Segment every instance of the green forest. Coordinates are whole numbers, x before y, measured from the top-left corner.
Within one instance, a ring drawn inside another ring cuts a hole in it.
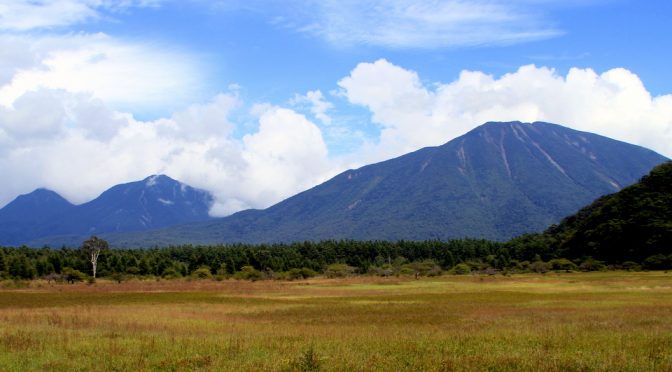
[[[547,236],[540,234],[521,237],[505,243],[478,240],[426,241],[418,242],[402,241],[396,242],[374,241],[339,241],[307,242],[291,244],[255,245],[185,246],[148,249],[102,250],[97,263],[98,277],[106,277],[116,280],[124,280],[134,277],[178,278],[183,277],[207,278],[268,279],[301,279],[320,274],[332,277],[367,274],[384,276],[401,275],[427,276],[447,272],[457,274],[477,272],[486,274],[532,272],[620,269],[631,270],[672,268],[672,255],[655,254],[640,261],[606,261],[587,256],[566,258],[558,256],[557,252],[549,248]],[[90,278],[92,265],[86,252],[81,249],[36,249],[24,248],[0,248],[0,274],[3,278],[22,279],[44,278],[50,280],[82,281]]]

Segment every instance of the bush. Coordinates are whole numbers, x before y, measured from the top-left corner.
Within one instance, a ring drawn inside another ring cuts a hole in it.
[[[216,273],[218,277],[226,278],[229,276],[229,272],[226,263],[221,263],[220,267],[217,269]]]
[[[549,267],[548,263],[539,260],[532,263],[529,266],[530,271],[537,273],[544,273],[548,272],[549,268]]]
[[[258,270],[257,270],[252,266],[243,266],[240,271],[234,274],[234,278],[240,280],[249,280],[254,281],[259,280],[263,278],[263,273]]]
[[[599,261],[592,258],[593,257],[589,257],[583,261],[579,266],[580,271],[601,271],[606,269],[606,267],[603,261]]]
[[[643,268],[650,270],[666,270],[672,268],[672,255],[668,256],[661,254],[650,256],[645,259],[642,264]]]
[[[397,274],[397,269],[396,271],[395,267],[390,264],[384,264],[380,266],[374,266],[370,267],[368,273],[372,275],[384,276],[385,277],[391,276]]]
[[[468,264],[464,263],[460,263],[456,265],[450,270],[451,275],[452,274],[457,275],[465,275],[471,273],[471,268]]]
[[[205,266],[202,266],[192,272],[191,276],[195,279],[200,279],[198,280],[205,279],[212,279],[212,274],[209,267]]]
[[[441,269],[439,265],[435,261],[431,260],[418,261],[403,265],[402,269],[403,268],[412,270],[413,275],[418,276],[437,276],[441,274]]]
[[[578,269],[577,265],[567,259],[563,258],[559,258],[557,259],[553,259],[548,262],[548,266],[549,265],[551,270],[558,271],[567,271],[565,272],[575,271]]]
[[[174,267],[169,267],[165,269],[161,275],[163,278],[168,279],[174,279],[182,277],[182,274]],[[198,271],[197,269],[195,272]]]
[[[111,273],[110,278],[118,283],[120,283],[125,280],[126,280],[126,276],[122,273],[118,273],[116,272],[112,274]]]
[[[62,274],[63,279],[67,282],[73,284],[76,282],[82,282],[88,279],[88,275],[78,270],[73,269],[68,267],[67,267],[63,269]]]
[[[355,271],[355,268],[346,264],[340,263],[336,263],[338,264],[333,264],[328,266],[325,271],[325,275],[329,278],[338,278],[347,277],[353,275]]]
[[[642,268],[641,265],[637,264],[636,262],[630,261],[625,261],[627,262],[623,262],[621,266],[622,269],[628,271],[641,271]]]
[[[305,279],[316,276],[317,272],[309,268],[295,268],[288,270],[282,278],[285,279],[290,280]]]
[[[63,279],[62,275],[54,272],[51,273],[44,276],[43,275],[43,279],[50,283],[53,281],[56,282],[61,282]]]

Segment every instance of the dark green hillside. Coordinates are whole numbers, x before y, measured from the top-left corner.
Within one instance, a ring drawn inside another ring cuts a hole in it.
[[[559,246],[559,255],[569,257],[591,256],[597,259],[609,262],[621,262],[630,261],[641,262],[654,255],[668,256],[672,254],[672,161],[656,167],[638,183],[613,194],[600,198],[574,215],[566,218],[557,226],[547,230],[546,235],[555,239]],[[650,260],[668,260],[672,257],[655,257]],[[656,264],[650,261],[650,266]]]

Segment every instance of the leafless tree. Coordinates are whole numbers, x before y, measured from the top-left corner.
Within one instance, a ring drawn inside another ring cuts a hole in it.
[[[95,236],[93,236],[87,240],[83,242],[82,246],[82,250],[86,253],[92,265],[92,274],[94,279],[96,278],[97,262],[100,252],[109,248],[108,242]]]

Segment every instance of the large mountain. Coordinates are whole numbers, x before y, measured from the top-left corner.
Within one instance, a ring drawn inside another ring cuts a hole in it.
[[[78,237],[109,232],[128,232],[159,228],[187,222],[203,221],[210,219],[208,212],[213,200],[209,193],[183,184],[164,175],[150,176],[144,180],[115,186],[102,193],[99,197],[82,205],[74,206],[52,191],[39,189],[29,194],[20,196],[12,202],[0,210],[0,244],[9,245],[18,245],[53,236],[69,236]]]
[[[523,233],[540,231],[602,195],[614,192],[633,183],[666,158],[650,150],[597,135],[573,130],[555,124],[509,122],[505,123],[487,123],[441,146],[422,149],[394,159],[345,172],[322,184],[264,210],[247,210],[222,219],[137,234],[114,234],[106,236],[113,244],[127,246],[163,245],[183,243],[262,242],[280,242],[331,239],[375,239],[396,240],[443,239],[468,237],[504,240]]]

